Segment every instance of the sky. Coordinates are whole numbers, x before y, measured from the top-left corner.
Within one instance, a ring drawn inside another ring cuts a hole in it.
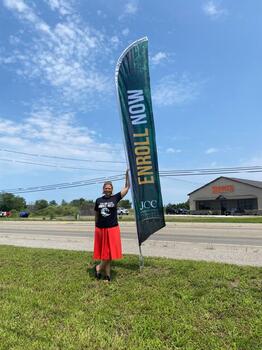
[[[262,132],[261,114],[262,108],[262,2],[258,0],[247,1],[219,0],[166,0],[160,1],[130,0],[1,0],[0,11],[0,191],[90,180],[123,174],[126,168],[124,145],[114,80],[116,62],[125,48],[137,39],[147,36],[149,45],[149,63],[153,109],[160,171],[249,166],[262,166],[261,136]],[[160,177],[164,204],[182,202],[188,199],[187,194],[221,175],[168,177]],[[100,182],[86,186],[20,194],[30,203],[38,199],[69,201],[76,198],[96,199],[102,192]],[[262,173],[237,173],[228,176],[250,179],[262,180]],[[123,180],[114,182],[115,193],[121,189],[124,184]]]

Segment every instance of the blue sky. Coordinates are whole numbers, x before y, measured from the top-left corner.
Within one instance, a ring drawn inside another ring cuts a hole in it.
[[[130,0],[98,0],[94,1],[74,0],[1,0],[0,9],[0,126],[0,190],[71,182],[121,174],[126,169],[123,141],[114,83],[114,72],[118,57],[129,44],[146,35],[149,40],[151,86],[160,170],[211,168],[262,165],[261,133],[262,87],[262,24],[261,20],[262,4],[260,0],[246,1],[166,0],[162,1]],[[188,193],[220,175],[161,178],[163,203],[186,201]],[[21,194],[29,202],[42,198],[59,201],[83,197],[94,200],[101,192],[101,184],[94,184],[87,187]],[[232,175],[236,177],[262,180],[260,173]],[[115,190],[121,189],[122,182],[115,182]],[[63,160],[55,157],[73,158],[73,160]]]

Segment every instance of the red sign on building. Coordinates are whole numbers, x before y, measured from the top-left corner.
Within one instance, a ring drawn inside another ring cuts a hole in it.
[[[212,193],[216,194],[220,193],[229,192],[234,192],[234,190],[235,190],[233,185],[225,185],[221,186],[212,186]]]

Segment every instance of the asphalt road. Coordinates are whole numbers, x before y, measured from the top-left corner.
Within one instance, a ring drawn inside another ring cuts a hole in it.
[[[179,259],[202,260],[236,264],[241,265],[262,266],[262,224],[200,223],[167,223],[167,226],[151,236],[142,245],[142,250],[144,257],[149,256],[161,257]],[[37,221],[8,221],[0,220],[0,245],[12,245],[26,247],[63,249],[85,251],[93,252],[93,240],[94,222],[73,222]],[[135,223],[131,222],[121,222],[121,228],[122,242],[124,254],[139,254]]]
[[[149,238],[154,241],[178,242],[201,243],[231,245],[258,246],[262,246],[262,224],[237,224],[225,223],[221,224],[217,223],[167,223],[167,226]],[[7,221],[0,221],[0,235],[10,236],[15,235],[31,235],[35,237],[39,235],[44,236],[54,236],[68,238],[93,238],[93,222],[61,222]],[[121,226],[122,239],[136,239],[136,230],[135,223],[131,222],[124,222],[120,224]]]

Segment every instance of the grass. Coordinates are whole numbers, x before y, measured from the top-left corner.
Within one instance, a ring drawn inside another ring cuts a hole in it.
[[[112,283],[107,284],[103,281],[96,281],[93,277],[92,268],[93,264],[90,253],[58,250],[49,250],[0,246],[1,309],[0,350],[58,349],[122,350],[165,350],[169,349],[198,350],[262,350],[262,269],[254,267],[241,267],[233,265],[154,258],[146,258],[144,271],[139,272],[137,256],[128,256],[114,264]]]
[[[170,216],[166,215],[165,218],[166,222],[190,222],[211,223],[262,223],[262,216],[251,216],[247,217],[235,216],[223,216],[219,217],[205,216],[202,217],[198,216]]]

